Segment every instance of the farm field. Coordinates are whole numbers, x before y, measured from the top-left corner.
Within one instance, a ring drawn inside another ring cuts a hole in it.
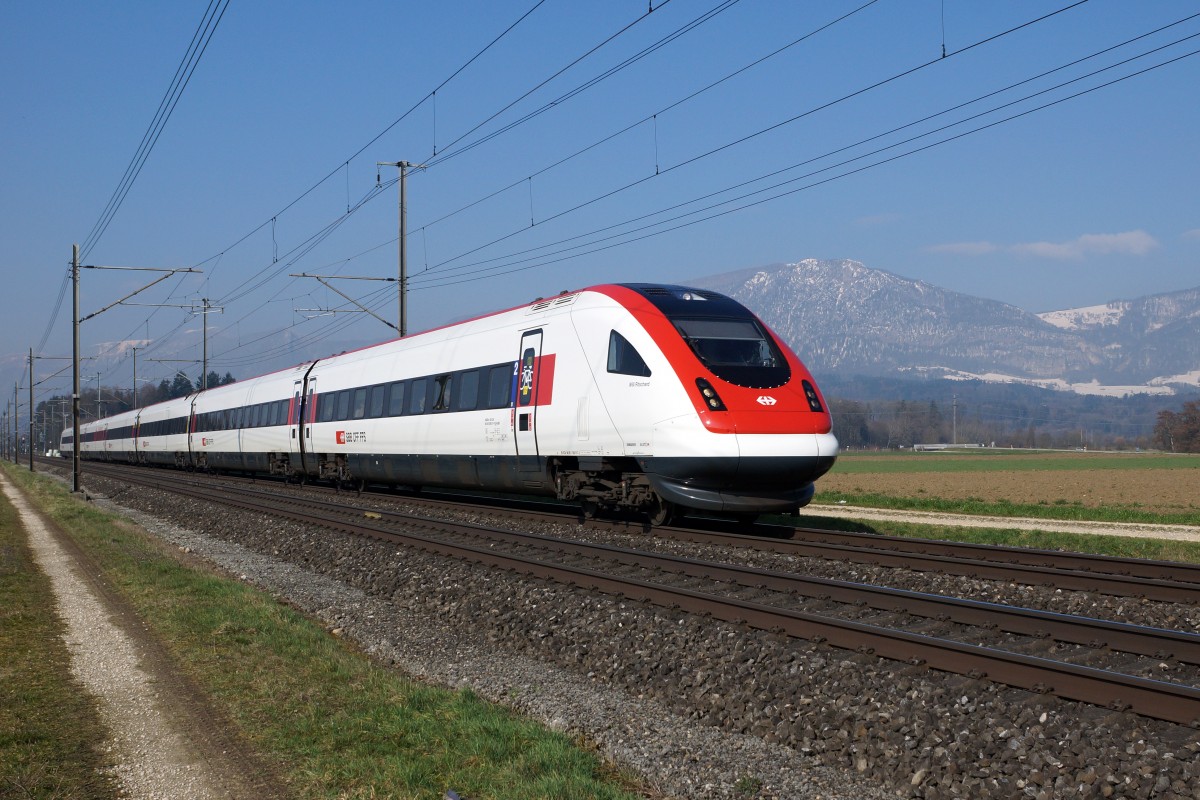
[[[1200,455],[1147,453],[1040,452],[985,449],[981,450],[892,453],[843,453],[830,473],[818,481],[815,502],[921,508],[995,514],[1025,514],[1063,518],[1200,523]]]

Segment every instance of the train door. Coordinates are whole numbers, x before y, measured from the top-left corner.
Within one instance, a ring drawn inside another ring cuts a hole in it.
[[[303,471],[303,455],[304,451],[302,438],[303,424],[303,414],[305,402],[305,388],[303,379],[296,379],[294,383],[293,397],[290,404],[289,419],[289,448],[290,460]]]
[[[539,386],[538,369],[542,345],[542,331],[539,329],[522,333],[520,344],[517,387],[514,409],[515,442],[517,454],[519,479],[526,485],[541,485],[545,477],[540,465],[537,437],[536,412]]]
[[[290,451],[293,463],[304,473],[309,473],[308,454],[311,443],[311,423],[313,419],[316,378],[307,376],[295,381],[292,405],[292,417],[290,421]]]

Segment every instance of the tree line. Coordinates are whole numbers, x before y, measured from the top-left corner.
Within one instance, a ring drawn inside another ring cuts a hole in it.
[[[1200,401],[1190,401],[1183,404],[1179,412],[1164,410],[1159,413],[1154,432],[1156,443],[1161,449],[1174,452],[1200,453]]]
[[[985,411],[978,406],[959,401],[949,407],[936,401],[888,400],[864,401],[827,397],[833,419],[833,431],[843,449],[905,449],[924,444],[973,444],[987,447],[1061,449],[1147,449],[1159,446],[1146,425],[1139,434],[1086,415],[1070,416],[1046,408],[1002,409],[1006,413]]]

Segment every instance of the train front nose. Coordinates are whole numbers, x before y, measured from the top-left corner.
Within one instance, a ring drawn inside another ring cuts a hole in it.
[[[836,459],[837,441],[831,433],[778,435],[746,434],[700,435],[722,440],[718,449],[723,455],[693,455],[644,458],[642,466],[654,489],[666,500],[687,507],[717,512],[739,514],[786,513],[808,504],[814,494],[814,480],[827,473]]]

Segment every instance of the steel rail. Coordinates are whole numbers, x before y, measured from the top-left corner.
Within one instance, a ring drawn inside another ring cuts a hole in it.
[[[1026,584],[1191,605],[1200,604],[1200,565],[1175,562],[1124,559],[1097,555],[864,534],[801,528],[777,528],[781,533],[803,535],[805,539],[790,539],[694,527],[663,526],[652,530],[657,537],[702,544],[730,546],[809,557],[955,575],[990,580],[1013,581]],[[572,515],[552,506],[524,501],[518,516],[525,518],[535,515],[553,522]],[[423,497],[404,497],[405,503],[463,508],[470,503]],[[125,474],[137,468],[103,462],[88,462],[88,466],[113,469]],[[591,524],[630,527],[629,521],[591,520]],[[497,508],[498,513],[514,516],[510,509]],[[697,525],[708,525],[710,521],[697,521]],[[489,498],[470,498],[485,501]]]
[[[469,535],[519,542],[584,557],[600,558],[631,566],[644,567],[650,558],[654,566],[691,577],[725,581],[751,587],[850,604],[864,604],[872,608],[982,627],[992,627],[1011,633],[1087,646],[1200,665],[1200,634],[1134,625],[1120,622],[854,582],[806,576],[788,572],[759,569],[609,545],[572,540],[521,531],[500,530],[469,523],[450,523],[388,510],[367,511],[315,498],[295,498],[291,500],[327,512],[405,523],[414,522],[465,529]],[[273,494],[243,487],[233,487],[236,492],[268,497]]]
[[[974,578],[1008,581],[1119,596],[1137,597],[1151,600],[1195,605],[1200,603],[1200,583],[1062,568],[1045,564],[1006,562],[920,552],[915,544],[910,548],[874,547],[875,535],[855,545],[803,541],[679,529],[665,530],[659,527],[654,533],[683,541],[757,548],[796,555],[958,575]],[[1050,560],[1059,555],[1056,551],[1044,551]],[[981,546],[971,546],[976,552]]]
[[[310,512],[278,507],[293,500],[270,495],[271,503],[248,497],[227,499],[230,505],[258,513],[287,518],[389,542],[407,544],[435,554],[481,563],[531,576],[707,616],[724,621],[913,664],[989,680],[1036,692],[1134,713],[1184,725],[1200,726],[1200,689],[923,635],[888,629],[866,623],[843,620],[634,579],[621,578],[590,569],[553,564],[473,546],[453,544],[418,534],[394,531],[360,521],[340,521]],[[176,486],[173,491],[213,503],[213,493],[194,486]],[[157,488],[152,480],[136,480],[141,485]],[[481,527],[453,522],[456,527]]]

